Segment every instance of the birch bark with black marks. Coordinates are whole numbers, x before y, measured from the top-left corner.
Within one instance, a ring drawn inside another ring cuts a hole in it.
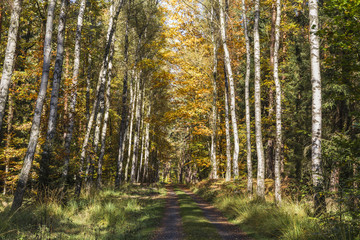
[[[238,161],[239,151],[239,142],[237,122],[236,112],[235,91],[235,86],[231,64],[230,54],[228,48],[227,44],[226,29],[226,22],[225,24],[226,19],[224,11],[225,3],[224,5],[224,0],[219,0],[220,8],[220,23],[221,37],[223,45],[224,55],[224,62],[229,82],[229,96],[230,108],[231,118],[233,133],[234,140],[233,159],[233,168],[234,178],[237,178],[239,175]]]
[[[133,130],[134,116],[134,112],[136,100],[136,83],[134,86],[134,77],[133,77],[130,82],[130,123],[128,131],[128,147],[127,162],[126,164],[124,178],[125,182],[129,181],[128,180],[129,172],[129,167],[131,160],[132,146]]]
[[[229,114],[229,100],[228,102],[229,94],[228,80],[227,76],[226,71],[224,71],[225,75],[225,89],[224,93],[225,97],[225,122],[226,142],[226,160],[227,158],[226,165],[226,181],[230,181],[231,179],[231,146],[230,133]]]
[[[50,0],[48,5],[45,35],[44,46],[44,50],[43,67],[41,80],[39,93],[37,99],[31,128],[29,141],[22,168],[20,173],[19,178],[14,196],[13,205],[12,203],[11,211],[15,211],[22,205],[23,197],[25,192],[28,179],[37,145],[40,131],[40,125],[42,112],[47,90],[49,74],[50,70],[51,52],[51,46],[53,29],[54,9],[55,11],[56,0]]]
[[[119,141],[119,146],[117,162],[117,168],[115,180],[115,188],[119,187],[121,182],[123,165],[124,157],[125,145],[124,143],[126,142],[127,132],[129,117],[128,118],[129,110],[127,101],[128,97],[128,61],[129,57],[128,55],[129,41],[128,37],[129,31],[129,18],[127,18],[124,45],[124,56],[125,68],[123,80],[122,104],[122,108],[120,128]]]
[[[70,106],[68,118],[69,123],[65,139],[64,148],[65,146],[65,158],[63,171],[62,176],[64,184],[68,175],[68,171],[70,159],[71,150],[70,150],[72,139],[75,121],[75,114],[77,99],[77,91],[78,79],[80,64],[80,60],[81,40],[83,20],[85,10],[86,6],[86,0],[81,0],[77,20],[77,25],[75,38],[74,57],[74,62],[71,92],[70,101]]]
[[[282,138],[282,116],[281,94],[282,96],[281,87],[281,83],[279,77],[279,70],[278,63],[279,59],[278,54],[279,56],[280,34],[281,12],[281,0],[276,0],[276,13],[275,34],[274,57],[274,69],[273,69],[276,92],[276,134],[275,157],[275,166],[274,170],[275,176],[275,202],[279,205],[282,199],[281,196],[281,160]]]
[[[111,81],[113,77],[112,75],[113,59],[115,40],[114,38],[113,44],[111,50],[109,63],[108,70],[108,76],[106,85],[105,102],[105,110],[104,114],[103,125],[101,131],[101,146],[100,153],[98,161],[97,178],[97,188],[101,188],[102,184],[102,167],[103,159],[105,154],[106,142],[106,135],[109,118],[110,103],[111,85]]]
[[[217,170],[218,172],[216,153],[216,146],[217,124],[217,100],[216,102],[217,96],[217,82],[216,84],[217,76],[217,52],[218,48],[216,39],[215,34],[214,12],[214,8],[212,5],[211,12],[211,39],[213,47],[213,55],[212,86],[213,84],[212,101],[211,124],[212,133],[211,134],[210,156],[212,167],[211,178],[216,179],[218,178]]]
[[[143,91],[142,95],[143,95],[142,99],[141,116],[141,121],[140,132],[139,136],[141,136],[141,140],[140,155],[140,160],[139,167],[137,173],[137,178],[136,182],[140,182],[141,171],[143,166],[144,144],[145,140],[144,133],[144,118],[142,117],[144,112],[145,107],[144,100],[144,92],[145,90],[143,86],[142,92]]]
[[[88,124],[87,125],[86,132],[82,146],[81,150],[80,159],[80,167],[75,192],[78,197],[80,195],[83,175],[83,169],[84,161],[86,156],[86,152],[91,132],[92,127],[95,117],[96,112],[100,99],[99,100],[100,95],[100,91],[104,90],[109,61],[110,48],[111,48],[113,37],[115,33],[116,23],[121,9],[124,1],[120,1],[113,4],[111,8],[115,9],[114,14],[111,15],[108,28],[105,49],[101,67],[99,75],[93,107]]]
[[[15,55],[18,36],[21,8],[22,10],[22,4],[23,0],[14,0],[11,15],[10,24],[8,32],[8,37],[7,46],[5,51],[5,55],[1,80],[0,87],[0,139],[2,135],[1,132],[3,118],[5,113],[6,103],[8,96],[9,88],[11,84],[11,78],[13,74],[15,61]],[[2,7],[1,10],[2,13]]]
[[[250,195],[253,192],[252,173],[251,138],[251,118],[250,111],[249,94],[249,90],[251,61],[251,57],[250,42],[248,34],[247,22],[246,9],[245,0],[242,0],[242,12],[244,31],[244,35],[246,46],[246,64],[245,87],[245,100],[246,134],[246,138],[247,160],[247,191]]]
[[[47,129],[46,140],[44,144],[42,156],[40,163],[39,182],[43,185],[47,185],[50,181],[49,177],[50,171],[49,165],[53,152],[53,143],[56,132],[57,114],[60,84],[61,82],[63,67],[64,51],[65,31],[67,12],[69,4],[69,0],[62,0],[61,4],[58,28],[57,39],[57,51],[53,77],[49,116]]]
[[[262,139],[261,113],[261,85],[260,80],[261,82],[260,67],[260,48],[259,25],[260,13],[259,4],[260,0],[255,0],[255,11],[254,34],[254,53],[255,75],[255,124],[256,142],[257,156],[258,160],[257,173],[257,196],[263,199],[265,196],[265,161],[263,144]]]
[[[309,13],[310,43],[311,76],[312,88],[312,177],[314,192],[314,203],[315,213],[318,215],[326,210],[325,196],[322,192],[324,188],[323,172],[322,167],[321,145],[322,123],[322,106],[321,83],[320,60],[320,38],[318,35],[319,24],[318,13],[318,4],[316,0],[309,0]]]

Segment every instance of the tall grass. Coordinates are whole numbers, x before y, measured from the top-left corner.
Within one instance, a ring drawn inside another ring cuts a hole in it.
[[[329,223],[326,216],[319,218],[312,217],[311,206],[306,202],[295,202],[285,198],[281,206],[277,206],[271,201],[266,201],[250,198],[243,193],[241,187],[236,187],[237,184],[231,183],[225,183],[217,181],[207,181],[197,185],[193,190],[206,200],[210,201],[227,216],[229,220],[238,225],[251,236],[256,239],[275,239],[298,240],[316,240],[329,239],[348,240],[359,239],[359,229],[350,225],[342,224],[335,222]]]
[[[4,203],[0,211],[0,239],[107,239],[149,239],[153,232],[158,226],[160,222],[165,203],[164,195],[166,191],[161,187],[153,187],[145,188],[138,186],[126,185],[119,191],[107,189],[94,193],[83,194],[79,199],[71,199],[64,203],[54,200],[49,199],[41,202],[28,200],[30,202],[13,214],[10,214],[9,206],[6,206],[10,199],[0,199]]]

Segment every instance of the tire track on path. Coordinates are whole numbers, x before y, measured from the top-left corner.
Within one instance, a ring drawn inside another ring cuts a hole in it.
[[[183,235],[179,204],[177,195],[174,191],[172,186],[168,186],[167,189],[167,198],[164,217],[163,217],[161,226],[159,230],[153,239],[158,240],[179,240],[183,239]]]
[[[224,217],[220,211],[208,203],[192,192],[187,189],[183,188],[181,188],[181,190],[190,196],[198,205],[203,212],[205,217],[215,226],[220,236],[225,240],[251,240],[251,238],[249,237],[243,232],[235,225],[231,223]]]

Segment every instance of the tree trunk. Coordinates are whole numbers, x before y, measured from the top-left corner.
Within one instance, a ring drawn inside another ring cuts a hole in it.
[[[130,125],[128,131],[128,150],[127,161],[125,169],[124,179],[127,183],[128,180],[129,170],[130,159],[131,161],[132,142],[133,125],[134,119],[134,114],[136,95],[136,88],[133,83],[134,77],[130,83],[130,106],[131,106],[130,110],[131,114],[130,119]]]
[[[6,49],[5,54],[2,76],[0,86],[0,138],[2,138],[1,130],[3,118],[5,113],[6,102],[8,97],[9,88],[11,83],[11,78],[13,73],[15,61],[15,56],[19,25],[20,19],[20,15],[22,7],[22,0],[14,0],[9,29],[8,32],[8,40]],[[1,11],[2,13],[2,8]]]
[[[242,14],[244,25],[244,34],[246,46],[246,64],[245,87],[245,96],[246,124],[247,158],[247,192],[251,195],[253,191],[252,174],[252,168],[251,145],[251,118],[250,114],[249,91],[250,74],[251,62],[251,57],[250,42],[248,34],[247,24],[246,9],[245,0],[242,0]]]
[[[128,118],[129,113],[129,109],[127,104],[128,94],[128,55],[129,41],[128,36],[129,20],[127,17],[126,28],[125,36],[124,51],[125,68],[123,80],[122,105],[122,108],[120,128],[119,141],[119,149],[117,163],[117,170],[115,180],[115,188],[119,188],[121,181],[121,177],[123,165],[124,157],[125,144],[126,140],[126,135],[128,126],[129,116]]]
[[[142,179],[143,183],[148,177],[148,167],[149,159],[150,141],[149,136],[150,128],[149,119],[151,111],[151,105],[149,105],[149,108],[147,114],[147,118],[145,134],[145,145],[144,162],[144,167]]]
[[[237,123],[236,111],[235,94],[235,85],[232,72],[230,54],[227,45],[226,30],[225,23],[224,4],[224,0],[219,0],[220,8],[220,22],[221,36],[223,44],[224,54],[224,62],[229,81],[230,105],[230,109],[233,132],[234,140],[233,164],[234,178],[237,178],[239,174],[238,164],[239,146],[238,130]]]
[[[118,2],[116,7],[114,3],[111,8],[116,9],[111,16],[109,23],[106,41],[106,45],[101,68],[99,75],[93,107],[88,124],[87,125],[86,132],[83,143],[81,151],[80,160],[80,167],[78,175],[77,184],[75,192],[78,197],[80,195],[83,175],[83,169],[84,161],[86,156],[86,152],[89,140],[92,127],[97,109],[96,109],[100,101],[100,95],[104,90],[109,61],[109,55],[115,30],[117,20],[124,1],[120,1],[122,2]]]
[[[211,37],[213,48],[213,68],[212,75],[213,95],[211,119],[211,127],[212,131],[211,138],[210,155],[212,167],[211,178],[215,179],[219,178],[217,173],[218,169],[217,167],[216,148],[217,123],[217,107],[216,103],[217,95],[217,82],[216,84],[217,76],[217,51],[218,49],[217,42],[215,39],[214,12],[214,8],[212,5],[211,12]]]
[[[264,152],[262,138],[261,115],[261,85],[260,80],[261,82],[260,69],[260,48],[259,25],[260,11],[259,6],[259,0],[255,0],[255,11],[254,34],[254,53],[255,75],[255,124],[256,140],[257,156],[258,160],[257,175],[257,196],[263,199],[265,196],[265,165]]]
[[[8,112],[7,129],[7,133],[5,150],[6,151],[8,151],[11,146],[12,134],[12,129],[14,113],[13,98],[12,94],[9,94],[8,99]],[[7,189],[7,180],[9,173],[10,157],[9,158],[5,151],[5,154],[5,167],[4,182],[3,195],[6,195]]]
[[[68,175],[68,171],[70,158],[70,150],[75,121],[75,111],[77,99],[77,91],[78,79],[80,64],[80,58],[81,38],[83,19],[84,14],[86,5],[86,0],[81,0],[80,5],[77,21],[77,25],[75,38],[74,61],[73,73],[72,84],[70,104],[69,114],[68,119],[69,123],[66,136],[64,145],[65,149],[65,158],[63,171],[62,175],[64,184]]]
[[[54,9],[55,11],[56,0],[50,0],[48,5],[47,14],[46,31],[45,36],[44,47],[44,51],[43,68],[39,93],[37,99],[30,133],[30,137],[26,154],[24,160],[23,166],[19,176],[19,178],[11,210],[14,211],[18,209],[22,204],[23,196],[25,192],[26,186],[31,168],[37,144],[40,131],[40,124],[43,107],[46,95],[47,88],[50,68],[51,52],[51,44],[53,29]]]
[[[276,0],[276,12],[275,35],[274,58],[274,78],[276,90],[276,135],[275,158],[275,170],[274,168],[275,176],[275,202],[279,205],[281,202],[281,160],[282,138],[282,123],[281,116],[282,112],[281,99],[281,83],[279,77],[278,61],[280,38],[280,34],[281,12],[281,0]]]
[[[136,112],[135,119],[136,123],[134,137],[134,141],[133,156],[131,172],[130,179],[130,183],[134,183],[136,179],[135,173],[136,175],[136,170],[139,152],[139,143],[140,131],[141,119],[142,115],[140,110],[141,110],[142,103],[143,97],[142,85],[141,71],[139,74],[140,76],[137,85],[137,92],[136,96],[137,100],[136,103],[136,107],[135,114]]]
[[[109,63],[108,70],[108,77],[106,85],[105,106],[105,110],[103,124],[101,132],[101,144],[100,155],[98,161],[97,182],[97,187],[101,189],[102,183],[102,164],[105,153],[107,127],[109,118],[110,102],[111,87],[112,73],[112,63],[114,51],[114,49],[115,39],[114,41],[111,50]]]
[[[56,131],[57,113],[59,94],[60,85],[62,76],[64,53],[65,27],[66,25],[66,17],[69,4],[69,0],[61,0],[61,6],[59,20],[57,38],[57,52],[55,64],[50,104],[50,110],[47,129],[46,140],[43,149],[42,158],[40,162],[40,166],[39,181],[42,185],[47,185],[50,181],[49,177],[50,171],[49,165],[53,154],[53,143]]]
[[[229,92],[228,81],[226,71],[224,71],[225,75],[225,89],[224,93],[225,97],[225,121],[226,141],[226,154],[227,158],[226,171],[226,181],[230,181],[231,179],[231,148],[230,133],[229,114],[229,105],[228,100]]]
[[[312,176],[314,191],[314,203],[315,213],[318,215],[325,211],[326,211],[326,206],[324,194],[322,194],[323,188],[322,157],[321,159],[321,143],[322,121],[322,110],[321,83],[320,60],[320,39],[317,34],[319,25],[318,16],[318,4],[316,0],[309,0],[310,40],[311,68],[312,96]]]

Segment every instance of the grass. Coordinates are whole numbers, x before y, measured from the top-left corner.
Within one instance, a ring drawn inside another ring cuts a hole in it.
[[[205,217],[202,210],[198,206],[194,200],[189,196],[178,188],[175,188],[175,192],[178,196],[180,207],[180,212],[182,220],[182,224],[183,230],[185,234],[185,238],[188,240],[196,240],[207,239],[205,240],[211,239],[215,240],[217,239],[221,239],[216,229]]]
[[[140,186],[127,185],[118,191],[107,189],[102,190],[97,193],[85,195],[78,199],[72,199],[64,204],[55,200],[46,202],[31,201],[14,214],[10,215],[8,203],[12,200],[4,197],[0,199],[3,204],[0,208],[0,239],[90,239],[149,239],[160,224],[165,205],[165,198],[166,190],[158,186],[144,188]]]
[[[241,185],[233,182],[227,183],[213,180],[211,181],[205,181],[195,186],[193,190],[204,199],[213,203],[215,207],[222,211],[227,218],[233,223],[237,225],[255,239],[275,239],[298,240],[320,240],[324,239],[339,240],[359,240],[359,229],[349,225],[327,221],[325,217],[321,218],[316,218],[312,217],[311,207],[307,202],[296,203],[285,198],[281,206],[277,206],[271,201],[263,201],[255,199],[251,199],[244,194]]]

